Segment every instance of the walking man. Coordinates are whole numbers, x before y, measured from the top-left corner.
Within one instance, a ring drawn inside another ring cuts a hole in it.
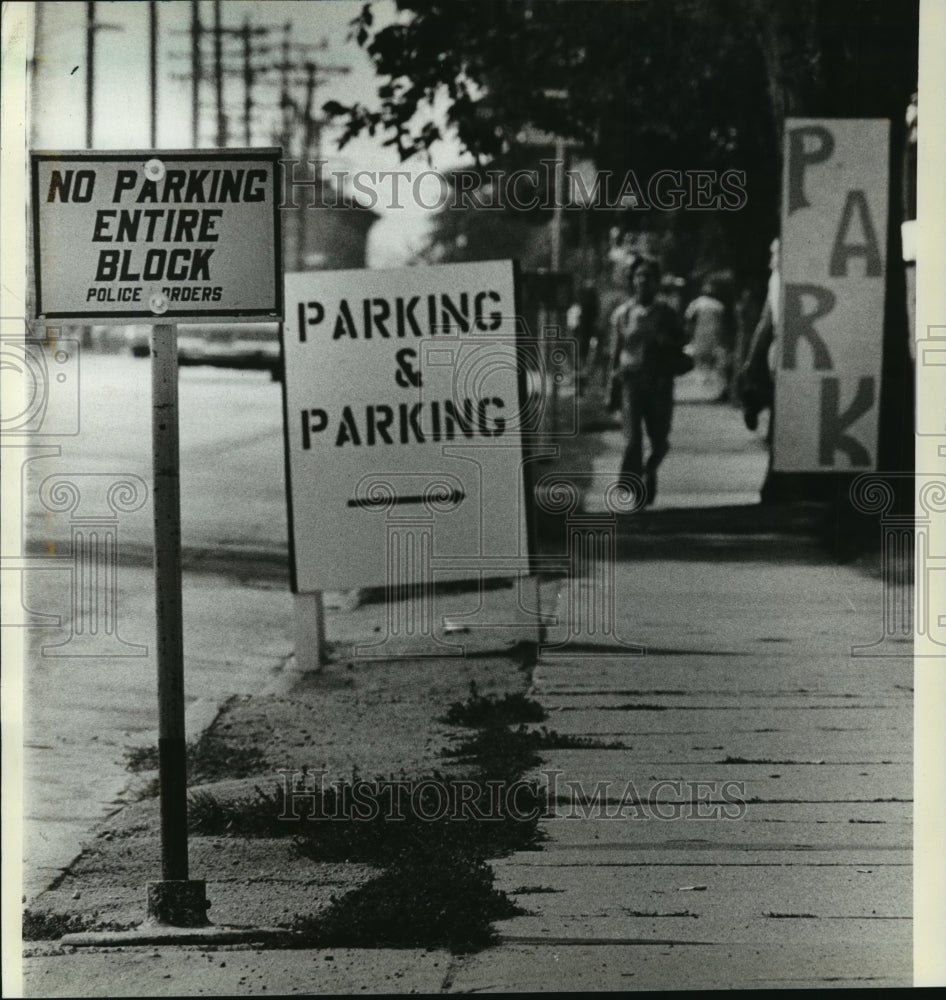
[[[623,425],[626,444],[620,473],[622,477],[633,476],[643,477],[646,505],[653,504],[657,490],[657,471],[668,451],[674,403],[673,382],[687,337],[677,314],[670,306],[656,299],[659,282],[659,266],[649,258],[638,258],[632,266],[629,275],[632,297],[616,309],[611,318],[613,345],[611,372],[620,385]],[[644,432],[649,440],[649,455],[644,462]]]

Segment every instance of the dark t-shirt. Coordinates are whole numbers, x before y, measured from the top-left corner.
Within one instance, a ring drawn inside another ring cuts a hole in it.
[[[657,300],[645,307],[632,299],[615,309],[611,320],[614,342],[615,369],[625,374],[641,373],[665,374],[665,366],[661,357],[662,349],[680,350],[686,342],[685,332],[677,314],[671,307]]]

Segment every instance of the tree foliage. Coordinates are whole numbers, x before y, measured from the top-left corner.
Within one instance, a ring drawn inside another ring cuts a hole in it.
[[[745,170],[747,197],[745,209],[710,226],[737,265],[756,259],[764,269],[766,243],[777,228],[782,124],[787,115],[891,118],[895,144],[907,102],[916,82],[918,7],[916,0],[509,0],[399,0],[396,22],[378,28],[368,2],[352,24],[352,33],[373,61],[379,83],[377,105],[329,103],[325,110],[344,124],[342,144],[363,132],[384,135],[404,158],[427,152],[442,135],[433,110],[446,108],[445,123],[481,164],[516,155],[516,136],[527,125],[581,142],[599,170],[648,176],[660,170]],[[707,226],[697,213],[684,213],[658,224],[706,234]]]
[[[602,167],[618,169],[642,154],[665,166],[699,156],[705,166],[729,164],[739,153],[777,140],[785,114],[854,116],[879,113],[879,105],[903,108],[916,79],[918,6],[914,0],[632,0],[397,0],[398,21],[376,30],[370,2],[352,23],[352,33],[371,58],[379,80],[378,107],[330,102],[326,110],[345,121],[342,144],[363,131],[384,133],[404,158],[426,150],[442,136],[439,127],[423,116],[440,98],[447,98],[446,122],[471,154],[497,156],[526,124],[587,142]]]
[[[346,121],[342,144],[363,131],[384,133],[404,158],[427,149],[441,137],[440,129],[425,117],[439,99],[447,99],[446,122],[467,150],[479,157],[494,157],[505,150],[525,124],[584,141],[603,169],[627,168],[629,155],[667,167],[699,156],[706,167],[726,162],[744,141],[737,126],[741,125],[747,139],[765,119],[764,66],[744,12],[745,0],[675,0],[660,2],[478,0],[474,2],[399,0],[400,21],[375,31],[371,5],[367,3],[351,28],[372,60],[379,79],[378,107],[330,102],[326,110]]]

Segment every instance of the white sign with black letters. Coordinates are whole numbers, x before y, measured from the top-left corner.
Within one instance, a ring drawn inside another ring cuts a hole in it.
[[[523,374],[516,338],[514,268],[509,260],[430,267],[289,274],[286,278],[285,371],[285,413],[294,591],[298,593],[383,585],[406,574],[417,580],[474,578],[480,575],[514,575],[514,564],[526,569],[528,551],[520,404]],[[418,543],[407,555],[402,542],[410,535]],[[418,561],[412,568],[394,564],[406,559]]]
[[[781,291],[778,324],[780,339],[777,357],[773,469],[790,472],[869,470],[876,469],[886,270],[889,124],[886,120],[788,119],[786,123],[782,221]]]
[[[36,314],[47,319],[83,319],[114,323],[145,322],[162,323],[213,318],[278,320],[281,316],[281,253],[279,233],[279,149],[37,152],[31,154]]]

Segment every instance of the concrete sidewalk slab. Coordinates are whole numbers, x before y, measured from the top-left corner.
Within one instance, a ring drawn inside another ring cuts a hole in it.
[[[909,852],[912,830],[910,812],[900,803],[805,803],[803,807],[796,803],[753,803],[744,815],[730,823],[710,821],[709,810],[686,812],[674,819],[662,820],[651,811],[643,812],[596,809],[587,818],[585,809],[564,805],[557,810],[553,819],[543,820],[542,829],[547,838],[543,845],[543,854],[587,848],[598,850],[618,849],[648,855],[684,851],[699,852],[742,849],[758,851],[813,852]]]
[[[553,922],[556,914],[618,914],[651,909],[657,903],[675,910],[688,909],[708,919],[701,932],[704,940],[750,940],[757,925],[767,927],[768,914],[810,914],[813,918],[910,919],[912,907],[909,878],[904,885],[903,869],[909,858],[886,865],[846,858],[842,861],[809,861],[800,854],[781,862],[757,856],[750,850],[724,861],[724,852],[715,852],[703,863],[635,859],[621,853],[589,852],[582,858],[556,855],[557,865],[541,867],[542,885],[559,891],[532,895],[529,905],[536,916],[512,918],[501,925],[506,933],[515,933],[522,922],[542,918]],[[505,886],[536,884],[537,866],[517,863],[515,858],[496,866]]]
[[[548,730],[623,744],[621,749],[548,749],[533,776],[546,785],[554,771],[586,798],[582,808],[569,791],[555,804],[556,819],[543,822],[544,850],[494,862],[499,880],[531,913],[502,923],[503,944],[491,966],[477,957],[466,961],[455,982],[463,989],[492,989],[500,967],[502,990],[530,981],[521,956],[548,940],[569,977],[557,979],[558,988],[578,990],[583,979],[601,988],[715,988],[756,985],[909,983],[911,963],[912,871],[912,665],[909,657],[882,660],[852,657],[852,645],[871,641],[882,632],[881,582],[836,565],[664,559],[651,563],[615,563],[610,583],[617,634],[646,646],[647,656],[598,656],[608,645],[597,636],[570,657],[543,657],[533,674],[533,693],[548,711]],[[730,822],[656,819],[655,781],[739,783],[747,802],[744,814]],[[619,802],[629,780],[652,813],[644,819],[610,820],[595,790]],[[632,963],[646,940],[663,941],[666,979],[639,979]],[[680,952],[683,942],[702,942],[706,952]],[[608,967],[600,968],[594,944],[608,953]],[[557,609],[567,615],[569,593],[562,591]],[[627,969],[614,980],[614,963]]]
[[[833,705],[793,708],[760,703],[743,706],[729,705],[697,709],[642,705],[636,710],[596,706],[595,709],[554,712],[550,717],[553,728],[559,718],[571,716],[575,731],[590,733],[605,731],[618,736],[648,733],[670,733],[691,734],[719,732],[720,716],[724,719],[724,732],[737,732],[811,731],[816,742],[818,733],[835,731],[864,732],[900,731],[911,723],[912,717],[909,709],[896,705],[888,706],[874,701],[862,706],[837,707]]]
[[[593,942],[604,944],[614,941],[671,942],[675,945],[690,943],[723,946],[774,945],[790,937],[798,948],[807,950],[828,940],[855,953],[865,954],[878,950],[889,956],[894,949],[910,950],[909,918],[826,918],[804,912],[775,914],[762,920],[757,912],[737,914],[745,921],[744,925],[733,930],[731,939],[705,941],[703,924],[718,922],[719,916],[711,911],[699,915],[685,908],[664,914],[648,909],[640,911],[630,908],[630,913],[609,912],[568,914],[538,918],[520,918],[512,929],[499,924],[501,946],[526,940],[573,941],[577,944]]]
[[[757,801],[831,802],[892,800],[909,801],[912,778],[912,764],[830,764],[807,766],[774,763],[754,764],[731,763],[684,765],[638,761],[625,750],[557,750],[545,752],[542,770],[533,776],[554,788],[568,801],[575,795],[593,799],[596,790],[617,804],[628,790],[645,801],[665,804],[669,814],[682,800],[691,805],[691,796],[699,795],[703,801],[721,802],[721,795],[736,796],[750,803]]]
[[[155,996],[334,995],[368,993],[439,993],[447,980],[454,961],[448,953],[437,951],[354,950],[348,949],[282,951],[150,947],[113,952],[89,952],[32,958],[25,968],[26,996],[150,997]]]
[[[574,724],[571,713],[555,713],[543,725],[561,735],[593,739],[609,744],[615,742],[635,753],[634,760],[659,767],[696,764],[716,765],[728,760],[819,767],[825,764],[889,763],[909,766],[912,759],[912,743],[909,732],[905,733],[900,728],[886,727],[882,730],[887,745],[872,749],[852,744],[851,731],[846,729],[795,732],[787,728],[783,719],[779,728],[726,733],[710,732],[698,733],[652,732],[639,725],[630,732],[618,717],[598,729]]]
[[[847,943],[810,942],[804,946],[804,961],[800,961],[798,946],[792,942],[731,944],[689,944],[669,938],[657,944],[638,939],[625,943],[607,941],[569,944],[532,939],[526,943],[507,942],[500,955],[490,954],[466,957],[459,963],[453,978],[453,992],[523,993],[534,989],[537,982],[555,984],[549,988],[564,992],[587,992],[591,983],[596,991],[694,990],[872,987],[910,986],[910,961],[891,962],[889,953],[864,949],[851,950]]]

